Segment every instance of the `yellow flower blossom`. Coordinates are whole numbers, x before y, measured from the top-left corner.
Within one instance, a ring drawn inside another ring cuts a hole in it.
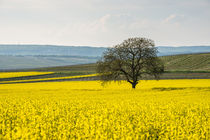
[[[164,80],[154,81],[156,80],[141,81],[135,90],[131,88],[130,84],[124,81],[117,83],[112,82],[102,87],[100,81],[77,81],[55,82],[30,83],[8,84],[0,84],[0,139],[89,139],[176,139],[210,139],[210,122],[209,118],[210,114],[210,79],[202,79],[198,80]]]

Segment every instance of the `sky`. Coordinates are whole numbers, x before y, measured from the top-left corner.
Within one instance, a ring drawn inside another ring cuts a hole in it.
[[[109,47],[120,43],[124,40],[131,37],[144,37],[154,40],[157,46],[173,46],[210,45],[210,0],[0,0],[0,44],[39,44],[58,45],[81,46]]]

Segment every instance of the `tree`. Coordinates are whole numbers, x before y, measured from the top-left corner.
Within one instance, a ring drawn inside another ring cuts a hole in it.
[[[97,73],[99,73],[100,80],[104,82],[108,82],[113,80],[116,81],[124,79],[131,84],[132,84],[132,88],[135,88],[138,83],[140,79],[142,79],[144,75],[152,75],[156,78],[154,79],[159,79],[160,73],[161,75],[164,71],[164,67],[163,63],[157,56],[157,48],[156,48],[153,40],[144,38],[129,38],[120,44],[108,49],[104,53],[102,59],[97,62]]]

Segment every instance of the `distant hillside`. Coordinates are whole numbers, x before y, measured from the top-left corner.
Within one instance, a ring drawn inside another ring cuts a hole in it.
[[[210,53],[207,53],[203,54],[191,54],[183,55],[165,56],[159,57],[163,60],[165,64],[165,74],[161,75],[160,79],[210,79]],[[9,78],[1,79],[1,81],[15,81],[19,80],[36,79],[44,78],[61,77],[76,75],[80,75],[91,74],[96,73],[96,65],[97,64],[94,63],[90,64],[84,64],[67,66],[49,67],[45,68],[27,69],[9,70],[12,71],[46,71],[55,72],[52,74],[43,75],[31,76],[22,77],[18,78],[19,77],[13,78]],[[90,78],[72,79],[75,80],[98,80],[98,77],[88,77]],[[64,81],[69,80],[60,78],[60,80],[51,80],[54,81]],[[153,78],[155,77],[149,76],[145,78],[148,79],[155,79]]]
[[[103,55],[101,54],[108,48],[102,47],[98,47],[80,46],[64,46],[46,45],[0,45],[0,55],[27,55],[56,55],[63,56],[61,55],[68,56],[91,56],[95,57]]]
[[[162,56],[160,57],[163,61],[165,65],[165,71],[170,72],[210,72],[210,53],[203,53],[199,54],[188,54],[180,55],[166,56]],[[94,63],[90,64],[75,65],[69,66],[61,66],[55,67],[41,68],[31,69],[29,70],[40,71],[58,71],[56,72],[65,71],[82,72],[86,72],[95,73],[96,64]]]
[[[52,55],[79,56],[92,56],[94,57],[101,56],[103,52],[108,48],[105,47],[99,47],[79,46],[78,47],[72,46],[65,46],[45,45],[0,45],[0,55]],[[161,56],[167,55],[182,54],[197,53],[201,53],[210,52],[210,46],[193,46],[173,47],[169,47],[159,46],[157,47],[159,52],[158,55]]]
[[[169,71],[209,71],[210,73],[210,53],[203,53],[199,54],[193,54],[177,55],[167,56],[163,56],[160,58],[164,61],[166,70]]]
[[[97,57],[79,56],[67,56],[49,55],[38,55],[26,56],[20,55],[14,56],[0,55],[0,70],[13,69],[24,69],[33,68],[48,67],[59,66],[74,65],[83,64],[94,63],[101,57]]]
[[[159,53],[157,54],[160,56],[175,55],[180,54],[184,54],[199,53],[206,53],[210,52],[210,46],[187,46],[173,47],[159,46],[158,49]]]
[[[94,63],[100,58],[102,54],[107,48],[103,47],[94,47],[82,46],[78,47],[70,46],[63,46],[43,45],[0,45],[0,70],[13,69],[35,68],[46,67],[60,66],[71,65],[83,64]],[[159,50],[158,56],[164,56],[178,54],[182,54],[210,52],[210,46],[193,46],[189,47],[158,47],[158,52]]]

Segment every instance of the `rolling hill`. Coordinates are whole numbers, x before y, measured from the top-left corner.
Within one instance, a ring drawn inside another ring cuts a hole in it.
[[[41,55],[46,55],[73,56],[92,56],[94,57],[101,56],[103,52],[108,48],[106,47],[100,47],[80,46],[66,46],[46,45],[1,45],[0,43],[0,55],[18,55],[25,56],[36,55],[34,56]],[[172,55],[179,54],[199,53],[201,53],[210,52],[210,46],[182,46],[178,47],[166,46],[157,46],[158,50],[158,56]]]
[[[160,57],[164,62],[165,63],[165,67],[166,71],[209,71],[210,73],[210,53],[201,53],[199,54],[188,54],[165,56]]]
[[[0,70],[18,69],[47,67],[60,66],[72,65],[83,64],[94,63],[99,59],[102,54],[107,48],[105,47],[97,47],[81,46],[77,47],[73,46],[65,46],[43,45],[0,45]],[[159,52],[157,56],[164,56],[171,55],[180,54],[199,53],[210,52],[210,46],[199,46],[177,47],[163,47],[159,46],[161,47],[157,47]]]
[[[165,65],[165,73],[159,78],[164,79],[209,79],[210,77],[210,53],[201,53],[199,54],[189,54],[181,55],[165,56],[159,57],[164,61]],[[30,78],[30,82],[37,82],[52,81],[50,82],[57,81],[79,80],[97,80],[98,78],[94,76],[94,77],[74,79],[69,79],[63,78],[67,76],[79,75],[83,75],[96,73],[96,65],[97,64],[93,63],[91,64],[73,65],[69,66],[49,67],[45,68],[27,69],[11,70],[16,72],[21,71],[40,71],[45,72],[49,71],[54,73],[42,75],[28,76],[9,78],[1,78],[0,81],[5,83],[6,84],[7,82],[11,83],[11,81],[16,81],[13,83],[19,83],[19,80],[29,80]],[[59,79],[55,80],[50,80],[47,78],[57,78],[55,77],[59,77]],[[144,78],[148,79],[152,79],[154,78],[150,76]],[[42,80],[40,81],[36,79],[45,79],[46,77],[46,80]]]
[[[162,56],[160,57],[163,61],[165,65],[165,72],[161,77],[161,79],[209,79],[210,77],[210,53],[202,53],[198,54],[186,54],[178,55],[166,56]],[[68,66],[56,67],[46,68],[34,69],[32,70],[39,71],[53,71],[56,73],[63,74],[67,74],[68,76],[68,72],[72,72],[69,74],[90,74],[95,73],[96,64],[94,63],[92,64],[88,64],[78,65]],[[148,79],[153,79],[153,77],[148,77]],[[85,80],[92,80],[90,79],[82,79]]]
[[[38,56],[42,55],[46,56],[50,56],[54,55],[55,56],[90,56],[95,57],[103,55],[101,54],[107,49],[104,47],[98,47],[80,46],[64,46],[46,45],[0,45],[0,55],[10,55],[14,56],[18,55],[23,56]]]
[[[210,53],[200,53],[198,54],[183,54],[179,55],[163,56],[160,57],[163,61],[165,65],[165,71],[170,72],[210,72]],[[91,63],[89,64],[72,65],[66,66],[49,67],[41,68],[27,69],[13,70],[16,71],[53,71],[58,72],[67,71],[80,72],[84,72],[95,73],[95,69],[96,65],[95,63]]]
[[[34,68],[47,67],[60,66],[71,65],[86,64],[91,63],[95,63],[100,57],[79,56],[67,56],[51,55],[45,56],[47,55],[31,56],[26,56],[18,55],[16,56],[0,55],[0,70],[6,70],[25,69]]]

